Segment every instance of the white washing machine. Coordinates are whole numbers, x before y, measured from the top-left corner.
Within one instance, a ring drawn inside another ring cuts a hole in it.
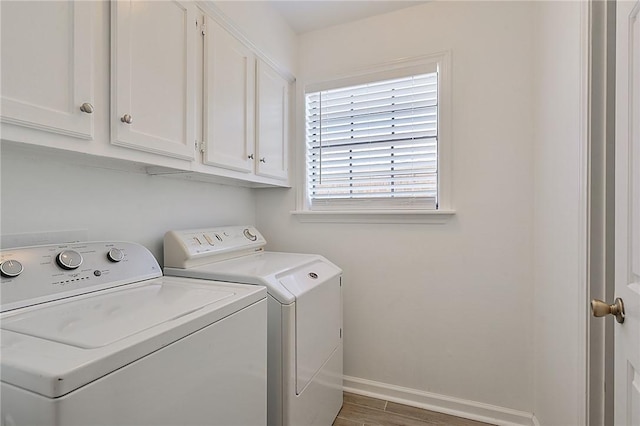
[[[123,242],[88,242],[83,243],[8,249],[0,252],[1,290],[1,425],[83,425],[266,425],[266,288],[164,276],[152,253],[138,244]]]
[[[165,234],[164,245],[165,274],[169,275],[267,286],[268,297],[268,425],[273,426],[290,426],[331,425],[342,405],[342,373],[343,369],[341,269],[320,255],[264,252],[266,241],[254,227],[245,226],[226,227],[172,231]]]

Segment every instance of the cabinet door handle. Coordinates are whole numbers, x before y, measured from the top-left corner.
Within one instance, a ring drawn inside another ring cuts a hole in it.
[[[80,106],[80,110],[85,113],[89,114],[93,113],[94,109],[93,105],[89,103],[84,103]]]
[[[132,116],[130,114],[126,114],[122,116],[121,119],[122,122],[128,124],[132,124],[133,120]]]
[[[266,163],[266,160],[264,156],[262,159],[261,157],[259,161],[262,163]]]
[[[254,159],[254,154],[249,154],[248,157],[248,159]]]

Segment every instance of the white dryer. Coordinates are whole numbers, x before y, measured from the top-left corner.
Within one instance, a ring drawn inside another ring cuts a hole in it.
[[[165,275],[197,278],[267,286],[268,297],[268,426],[290,426],[331,425],[342,405],[342,373],[343,369],[341,269],[320,255],[272,252],[264,251],[265,239],[253,226],[232,226],[226,227],[172,231],[165,234],[164,245]]]
[[[0,252],[1,290],[1,420],[3,425],[251,425],[266,424],[266,288],[164,276],[152,253],[138,244],[123,242],[89,242],[83,243],[8,249]]]

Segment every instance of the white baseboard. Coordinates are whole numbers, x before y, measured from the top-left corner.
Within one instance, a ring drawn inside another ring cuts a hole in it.
[[[446,396],[359,378],[344,375],[344,391],[353,393],[425,409],[502,426],[533,426],[540,425],[533,414],[483,403]]]

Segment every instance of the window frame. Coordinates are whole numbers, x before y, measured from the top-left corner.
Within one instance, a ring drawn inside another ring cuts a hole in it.
[[[296,210],[292,212],[302,222],[374,223],[445,223],[455,212],[452,207],[451,194],[450,156],[452,151],[451,124],[451,54],[449,50],[428,55],[384,63],[336,75],[331,78],[299,85],[299,132],[300,143],[296,146],[302,148],[297,163],[299,172],[297,178],[298,185]],[[305,100],[307,93],[413,75],[425,74],[434,71],[438,73],[438,209],[419,208],[412,204],[403,203],[403,199],[399,198],[393,207],[381,209],[367,208],[363,205],[353,206],[346,204],[344,208],[335,207],[330,209],[313,209],[309,202],[307,182],[308,174],[306,157],[307,153]]]

